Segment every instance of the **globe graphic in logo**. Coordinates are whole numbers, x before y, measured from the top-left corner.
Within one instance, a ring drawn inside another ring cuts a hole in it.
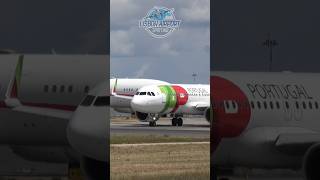
[[[180,27],[181,21],[182,20],[176,20],[174,13],[174,9],[169,9],[165,7],[153,7],[142,20],[139,21],[139,27],[144,29],[152,35],[153,37],[158,38],[162,38],[166,37],[171,33]]]

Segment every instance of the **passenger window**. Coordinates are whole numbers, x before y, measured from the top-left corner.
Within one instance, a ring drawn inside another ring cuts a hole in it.
[[[278,101],[277,100],[276,105],[277,109],[280,109],[280,105]]]
[[[285,104],[287,109],[289,109],[289,104],[286,100]]]
[[[63,85],[61,86],[60,87],[60,92],[63,93],[65,89],[65,86]]]
[[[89,86],[85,86],[84,89],[84,93],[88,93],[89,91]]]
[[[313,103],[309,102],[309,108],[312,109],[312,104]]]
[[[306,104],[303,100],[302,105],[303,105],[303,109],[306,109]]]
[[[319,103],[315,102],[315,108],[318,109],[318,104]]]
[[[274,102],[270,101],[270,108],[273,109],[273,103]]]
[[[260,101],[257,101],[257,106],[259,110],[261,107]]]
[[[70,94],[73,90],[73,86],[69,85],[68,90],[68,91]]]
[[[99,96],[98,98],[97,96],[96,102],[95,100],[94,106],[106,106],[110,105],[110,97],[108,96]]]
[[[90,106],[95,98],[95,96],[89,95],[87,95],[81,103],[80,105],[83,106]]]
[[[298,101],[295,102],[296,106],[296,109],[299,109],[299,105]]]
[[[267,109],[267,102],[265,100],[264,102],[263,105],[264,103],[264,108]]]
[[[44,87],[44,92],[48,92],[49,91],[49,87],[50,86],[46,85]]]
[[[254,109],[254,103],[255,102],[251,101],[251,108]]]
[[[54,85],[52,87],[52,92],[56,93],[55,92],[57,91],[57,87],[58,86]]]

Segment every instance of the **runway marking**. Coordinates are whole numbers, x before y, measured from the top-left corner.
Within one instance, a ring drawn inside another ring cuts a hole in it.
[[[114,147],[122,147],[137,146],[147,146],[162,145],[189,145],[204,144],[210,144],[210,142],[173,142],[169,143],[147,143],[131,144],[112,144],[109,146]]]

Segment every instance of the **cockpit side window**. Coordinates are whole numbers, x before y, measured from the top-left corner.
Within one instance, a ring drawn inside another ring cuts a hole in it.
[[[140,92],[137,92],[136,95],[139,95]]]
[[[148,92],[146,93],[150,96],[152,96],[150,92]]]
[[[83,100],[80,105],[83,106],[90,106],[94,100],[95,98],[95,96],[89,95],[87,95]]]
[[[110,105],[110,97],[108,96],[101,96],[97,97],[94,103],[94,106],[105,106]]]
[[[152,96],[154,96],[156,95],[152,92],[151,91]]]
[[[146,95],[146,92],[140,92],[140,95]]]

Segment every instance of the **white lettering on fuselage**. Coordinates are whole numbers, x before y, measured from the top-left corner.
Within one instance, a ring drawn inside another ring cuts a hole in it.
[[[186,88],[189,96],[210,96],[210,95],[206,89],[204,88]]]

